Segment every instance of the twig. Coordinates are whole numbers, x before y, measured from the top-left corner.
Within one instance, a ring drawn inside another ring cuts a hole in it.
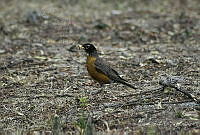
[[[31,63],[34,61],[31,59],[23,59],[21,60],[16,61],[18,60],[16,60],[12,62],[11,61],[8,65],[0,67],[0,70],[4,70],[8,68],[11,68],[17,65],[27,63]]]
[[[51,98],[64,97],[75,97],[72,95],[68,94],[64,94],[60,95],[59,94],[55,95],[43,95],[29,96],[22,96],[24,95],[20,96],[12,96],[12,98],[25,98],[32,99],[45,98]]]
[[[175,76],[170,76],[166,77],[162,77],[159,81],[159,84],[163,86],[163,90],[165,87],[170,87],[175,89],[175,90],[180,92],[187,96],[187,97],[191,99],[197,103],[199,104],[200,101],[197,100],[195,96],[185,91],[181,90],[181,88],[179,84],[178,83],[183,81],[183,78],[182,78]]]
[[[120,95],[116,97],[127,97],[132,96],[143,95],[147,93],[157,92],[162,90],[164,88],[162,87],[158,87],[158,88],[151,90],[140,92],[126,95]]]
[[[121,103],[108,106],[110,107],[125,107],[130,106],[145,105],[153,105],[158,104],[154,102],[146,103],[140,103],[136,101],[135,103],[135,101],[133,102]],[[184,103],[191,102],[194,100],[188,100],[184,101],[172,102],[161,102],[161,104],[179,104]],[[107,107],[106,105],[105,107]]]
[[[53,97],[75,97],[73,95],[67,94],[64,94],[60,95],[56,95]]]

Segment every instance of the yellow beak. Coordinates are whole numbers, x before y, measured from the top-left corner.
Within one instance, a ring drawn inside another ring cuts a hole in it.
[[[80,49],[83,49],[84,48],[83,45],[79,44],[78,45],[77,47]]]

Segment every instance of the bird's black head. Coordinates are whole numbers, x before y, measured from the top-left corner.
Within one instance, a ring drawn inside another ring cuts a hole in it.
[[[97,51],[93,44],[87,43],[85,44],[83,44],[82,47],[84,48],[85,52],[89,54],[90,55],[96,55],[97,53]]]

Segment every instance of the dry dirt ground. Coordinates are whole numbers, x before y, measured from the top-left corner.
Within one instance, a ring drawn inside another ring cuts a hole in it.
[[[31,135],[48,134],[135,134],[199,134],[200,124],[200,108],[199,104],[200,94],[200,4],[199,0],[164,0],[129,0],[125,1],[121,0],[112,1],[100,0],[95,1],[91,0],[53,0],[49,1],[1,0],[0,5],[0,135],[9,134],[27,134]],[[101,56],[109,62],[119,73],[125,79],[138,88],[132,89],[117,83],[106,85],[101,87],[89,77],[85,68],[85,53],[81,50],[77,50],[77,44],[89,42],[94,43],[98,49]],[[179,90],[187,92],[191,96],[179,91]],[[170,87],[162,87],[165,85]]]

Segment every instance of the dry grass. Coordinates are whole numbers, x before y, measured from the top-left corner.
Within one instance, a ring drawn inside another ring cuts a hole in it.
[[[171,88],[167,88],[161,91],[162,86],[158,83],[161,76],[177,76],[184,79],[179,84],[182,90],[185,90],[199,100],[200,68],[200,53],[199,4],[198,0],[194,0],[187,4],[187,1],[147,1],[143,0],[106,2],[108,1],[94,1],[90,0],[82,1],[77,0],[67,1],[34,1],[30,2],[13,0],[15,1],[2,1],[0,8],[0,30],[0,102],[0,128],[3,134],[26,134],[34,135],[39,134],[108,134],[113,135],[128,134],[157,134],[155,133],[164,134],[175,133],[184,134],[186,130],[188,134],[198,134],[200,125],[199,120],[199,104],[192,101],[182,94]],[[88,76],[84,65],[85,61],[84,54],[79,50],[75,48],[77,43],[91,42],[95,44],[103,57],[112,64],[115,69],[126,79],[131,83],[135,85],[139,89],[134,90],[118,84],[112,84],[101,87],[92,81]],[[102,90],[99,94],[95,92]]]

